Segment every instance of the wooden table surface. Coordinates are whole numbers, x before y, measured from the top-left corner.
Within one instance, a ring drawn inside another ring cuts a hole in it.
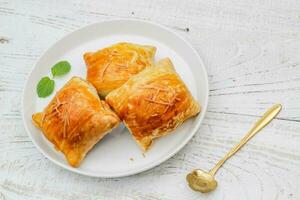
[[[248,0],[196,0],[150,1],[144,0],[120,1],[73,0],[65,1],[27,0],[21,1],[0,0],[0,200],[11,199],[56,199],[85,200],[89,199],[148,200],[191,200],[195,199],[220,200],[300,200],[300,22],[300,0],[262,0],[258,1]],[[91,23],[112,19],[124,18],[150,20],[168,27],[188,39],[197,50],[203,59],[209,76],[210,94],[208,110],[203,123],[193,139],[176,155],[159,166],[140,174],[124,178],[106,179],[87,177],[69,172],[55,165],[43,156],[35,147],[25,132],[21,116],[21,98],[25,80],[40,55],[55,42],[66,34]],[[275,120],[221,168],[216,177],[219,182],[217,190],[209,194],[203,194],[192,191],[186,186],[185,175],[194,168],[210,169],[245,133],[266,109],[276,102],[283,103],[283,110]]]

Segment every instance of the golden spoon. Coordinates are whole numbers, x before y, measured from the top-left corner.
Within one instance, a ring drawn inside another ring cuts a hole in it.
[[[257,121],[250,131],[244,137],[239,143],[226,154],[224,158],[219,161],[213,169],[208,172],[206,172],[200,169],[196,169],[189,173],[186,178],[188,182],[190,187],[194,190],[199,191],[203,193],[206,193],[214,190],[217,186],[217,182],[214,177],[214,176],[220,167],[232,156],[244,145],[257,133],[269,123],[278,114],[282,107],[280,104],[277,104],[273,106],[261,117],[262,118],[258,121]]]

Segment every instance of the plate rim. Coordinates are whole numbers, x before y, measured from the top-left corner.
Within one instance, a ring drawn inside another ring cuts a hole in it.
[[[66,34],[61,38],[55,42],[43,52],[41,54],[36,61],[34,65],[28,74],[23,88],[21,100],[21,107],[22,119],[25,130],[30,139],[34,145],[40,152],[44,156],[51,161],[57,165],[69,171],[79,174],[91,177],[104,178],[113,178],[124,177],[134,175],[151,169],[161,164],[171,158],[181,150],[192,138],[197,132],[205,116],[207,109],[209,98],[209,84],[207,71],[203,61],[197,50],[193,47],[189,41],[178,33],[169,28],[165,26],[152,21],[145,20],[139,19],[132,19],[116,18],[118,19],[105,20],[89,24],[81,27],[71,32]],[[201,104],[201,113],[203,113],[200,117],[191,131],[192,133],[187,137],[177,146],[169,153],[157,160],[157,161],[144,166],[137,170],[130,170],[126,172],[104,175],[106,174],[96,174],[98,173],[84,171],[79,168],[74,168],[70,166],[55,160],[42,149],[36,142],[32,134],[27,126],[25,119],[24,99],[27,86],[31,76],[38,63],[44,55],[60,42],[67,38],[71,35],[75,33],[94,26],[98,26],[104,23],[112,23],[114,22],[137,22],[151,25],[156,26],[161,29],[169,33],[174,35],[185,43],[194,53],[201,64],[204,74],[206,85],[207,94],[205,98],[206,102],[203,104]]]

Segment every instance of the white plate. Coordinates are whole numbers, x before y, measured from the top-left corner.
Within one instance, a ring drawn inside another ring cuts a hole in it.
[[[154,23],[136,20],[112,20],[89,25],[66,36],[51,47],[44,53],[35,66],[28,78],[24,91],[22,102],[23,117],[25,128],[36,147],[49,159],[58,165],[71,171],[86,175],[98,177],[120,177],[135,174],[149,169],[158,165],[168,159],[181,149],[192,137],[197,131],[206,111],[208,99],[208,85],[207,74],[202,62],[198,54],[187,41],[177,34],[166,28]],[[51,66],[61,60],[68,60],[72,66],[71,72],[67,75],[61,78],[55,78],[55,91],[62,87],[72,76],[76,75],[85,78],[86,74],[86,67],[82,55],[88,51],[95,51],[102,48],[121,41],[125,41],[156,46],[157,50],[155,61],[165,57],[170,57],[174,64],[176,69],[194,96],[200,103],[202,107],[201,113],[196,117],[188,120],[171,134],[162,138],[156,139],[151,149],[143,156],[141,151],[129,133],[123,125],[118,128],[109,134],[102,140],[89,152],[79,168],[73,168],[68,165],[62,153],[55,150],[53,146],[32,123],[31,118],[32,114],[42,110],[53,97],[55,92],[50,97],[43,99],[37,97],[36,90],[36,86],[41,77],[48,75],[50,77]]]

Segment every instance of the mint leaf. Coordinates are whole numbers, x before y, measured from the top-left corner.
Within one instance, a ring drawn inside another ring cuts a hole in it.
[[[71,67],[70,63],[67,61],[61,61],[57,63],[51,68],[51,70],[53,77],[57,76],[61,76],[66,74],[70,71]]]
[[[38,82],[37,86],[36,91],[37,89],[37,93],[39,97],[44,98],[50,95],[51,95],[54,90],[54,88],[55,82],[48,77],[44,77]]]

